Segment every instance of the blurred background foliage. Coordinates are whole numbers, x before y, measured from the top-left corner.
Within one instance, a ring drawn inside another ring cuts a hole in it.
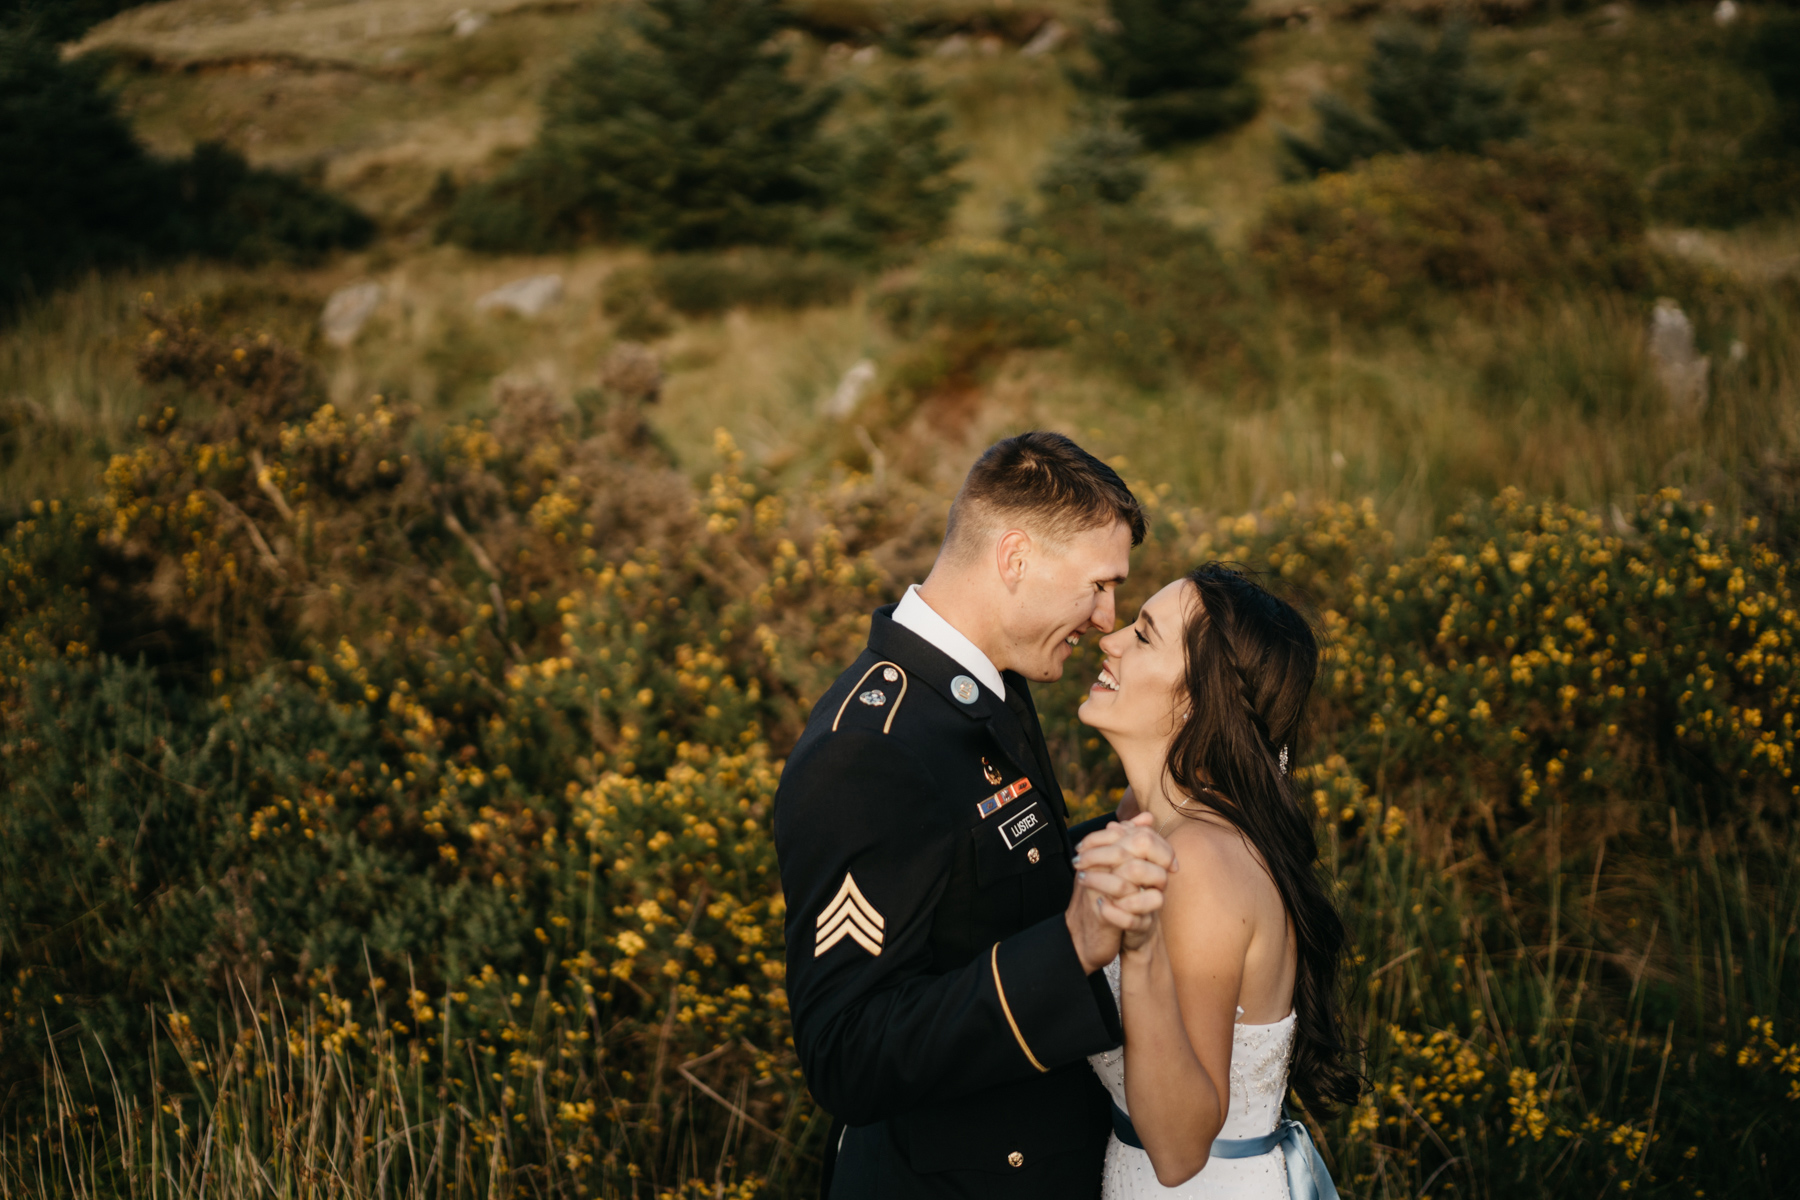
[[[659,0],[655,6],[174,1],[124,10],[41,3],[6,9],[0,40],[0,291],[0,1194],[809,1195],[825,1130],[788,1048],[769,803],[808,704],[861,645],[868,611],[923,575],[967,461],[997,435],[1050,425],[1109,457],[1156,507],[1125,607],[1200,558],[1243,560],[1309,596],[1331,645],[1305,778],[1356,942],[1354,1013],[1372,1091],[1318,1130],[1346,1196],[1778,1195],[1797,1164],[1800,848],[1793,843],[1800,254],[1796,15],[1780,5],[1567,5],[899,0]],[[1038,697],[1064,782],[1085,813],[1111,804],[1117,767],[1073,717],[1092,647]]]
[[[255,263],[286,257],[314,261],[328,250],[367,243],[374,226],[359,210],[292,175],[250,166],[240,153],[218,142],[202,142],[185,158],[163,160],[145,153],[100,82],[98,64],[83,60],[63,63],[54,44],[34,33],[0,26],[0,147],[9,167],[0,203],[0,313],[89,269],[191,255],[220,257]]]

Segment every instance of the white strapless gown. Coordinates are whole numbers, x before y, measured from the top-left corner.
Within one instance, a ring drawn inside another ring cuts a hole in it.
[[[1197,1176],[1174,1188],[1165,1188],[1157,1180],[1147,1152],[1123,1145],[1115,1136],[1109,1139],[1103,1174],[1102,1200],[1136,1200],[1154,1197],[1200,1200],[1288,1200],[1290,1194],[1285,1159],[1279,1147],[1253,1159],[1211,1159]],[[1234,1028],[1230,1075],[1229,1112],[1219,1138],[1236,1139],[1260,1137],[1271,1133],[1279,1123],[1296,1026],[1293,1013],[1281,1021],[1264,1025],[1237,1024]],[[1126,1110],[1124,1053],[1122,1048],[1089,1057],[1089,1063],[1120,1108]],[[1117,958],[1104,969],[1116,1001],[1120,993],[1120,964]]]

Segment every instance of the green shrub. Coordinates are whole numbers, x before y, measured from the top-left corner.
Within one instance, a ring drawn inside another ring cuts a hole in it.
[[[1255,114],[1260,100],[1254,86],[1245,78],[1246,42],[1257,28],[1247,15],[1247,0],[1108,0],[1112,25],[1091,35],[1088,43],[1098,67],[1096,76],[1082,81],[1124,101],[1123,120],[1151,146],[1159,148],[1204,138],[1242,124]]]
[[[840,303],[852,294],[862,275],[850,262],[822,256],[805,256],[770,250],[748,249],[714,254],[697,253],[661,256],[642,266],[617,269],[606,280],[602,309],[615,321],[621,337],[652,340],[669,332],[673,313],[693,317],[713,316],[737,307],[794,311],[810,307]]]
[[[609,30],[576,56],[545,95],[545,120],[537,141],[492,181],[472,187],[459,196],[442,230],[446,237],[476,249],[537,251],[592,239],[637,241],[658,249],[689,251],[744,245],[805,247],[869,257],[929,239],[941,231],[963,187],[948,176],[960,157],[940,145],[948,121],[919,77],[904,71],[869,101],[872,116],[835,139],[822,126],[843,98],[839,89],[809,87],[791,78],[790,55],[769,40],[788,20],[773,0],[647,0],[628,17],[630,37]]]
[[[169,215],[175,200],[169,179],[144,155],[110,97],[102,89],[99,69],[92,62],[64,62],[53,43],[14,31],[0,30],[0,157],[8,166],[0,184],[0,308],[9,307],[30,293],[48,291],[63,279],[92,265],[128,260],[167,240]]]
[[[911,0],[902,6],[889,0],[787,0],[784,4],[796,27],[824,43],[876,44],[901,57],[918,57],[918,39],[945,37],[955,33],[998,36],[1020,46],[1028,42],[1043,26],[1051,14],[1043,7],[1019,5],[1012,0]]]
[[[184,213],[194,227],[192,242],[205,254],[248,262],[280,260],[315,262],[331,249],[365,245],[375,231],[372,221],[349,203],[294,175],[251,167],[240,153],[218,143],[201,143],[189,158],[169,164]]]
[[[1738,139],[1735,153],[1704,161],[1672,164],[1656,173],[1650,182],[1650,204],[1660,217],[1685,223],[1729,227],[1762,217],[1793,212],[1800,203],[1800,65],[1800,13],[1779,11],[1760,15],[1742,46],[1743,65],[1766,85],[1772,104],[1768,117]]]
[[[1381,154],[1406,150],[1478,153],[1487,145],[1521,136],[1525,126],[1523,114],[1507,102],[1502,89],[1472,73],[1469,66],[1470,24],[1463,18],[1448,22],[1433,46],[1417,28],[1393,25],[1378,32],[1366,68],[1365,88],[1372,110],[1365,116],[1334,95],[1323,94],[1312,101],[1321,125],[1315,142],[1283,130],[1282,142],[1297,173],[1306,175],[1345,170],[1355,162]]]
[[[117,13],[136,6],[146,0],[0,0],[0,27],[28,31],[51,42],[60,43],[74,41],[90,28],[108,19]]]
[[[496,379],[507,366],[507,330],[491,321],[481,321],[476,314],[452,311],[443,316],[421,355],[422,364],[431,372],[432,398],[440,408],[460,412],[480,409],[490,396]]]
[[[1730,228],[1759,218],[1791,212],[1800,201],[1800,156],[1754,153],[1721,162],[1675,164],[1653,176],[1648,192],[1648,203],[1658,218],[1683,224]]]
[[[1142,158],[1142,141],[1133,132],[1109,121],[1089,121],[1056,145],[1036,182],[1037,191],[1052,205],[1078,205],[1091,203],[1128,204],[1140,195],[1148,182],[1148,172]]]
[[[0,29],[0,156],[9,166],[0,183],[0,312],[88,268],[196,253],[252,261],[279,258],[311,259],[334,247],[365,243],[374,229],[368,219],[347,204],[292,176],[250,167],[239,154],[218,145],[201,145],[189,159],[164,161],[150,157],[132,135],[91,61],[63,61],[54,45],[26,34]]]
[[[848,298],[859,278],[855,270],[843,262],[821,258],[805,258],[770,252],[747,252],[732,256],[683,255],[658,259],[651,268],[657,290],[673,310],[688,315],[710,315],[736,307],[794,309],[839,303]]]
[[[807,88],[788,77],[788,54],[769,45],[784,19],[770,0],[649,0],[630,14],[628,37],[610,29],[590,43],[559,75],[544,98],[545,119],[538,141],[499,178],[460,197],[449,219],[450,236],[477,249],[538,248],[594,237],[639,240],[661,248],[690,249],[746,243],[788,243],[825,203],[829,155],[819,127],[836,97]]]
[[[0,1069],[16,1124],[0,1131],[0,1175],[14,1188],[55,1172],[132,1181],[203,1167],[231,1179],[380,1178],[407,1200],[531,1187],[542,1195],[805,1195],[825,1130],[787,1046],[778,871],[768,830],[777,756],[819,688],[862,638],[866,607],[898,589],[863,553],[912,523],[908,503],[850,472],[813,493],[757,494],[729,450],[704,495],[679,485],[631,511],[609,509],[652,482],[618,446],[577,442],[541,413],[420,444],[397,409],[294,408],[275,428],[237,436],[197,414],[247,398],[267,413],[279,354],[217,383],[189,426],[175,403],[111,469],[98,504],[42,506],[0,544],[8,602],[0,632],[0,943],[7,950]],[[1325,632],[1316,749],[1296,761],[1352,931],[1352,1016],[1375,1088],[1325,1129],[1340,1184],[1525,1197],[1583,1194],[1635,1178],[1772,1198],[1798,1164],[1780,1121],[1794,1101],[1800,877],[1793,868],[1797,600],[1790,561],[1744,525],[1664,491],[1605,518],[1509,493],[1468,507],[1423,551],[1402,553],[1368,504],[1218,516],[1173,507],[1137,484],[1155,519],[1131,586],[1141,596],[1200,559],[1231,557],[1312,594]],[[1058,766],[1078,812],[1096,812],[1123,780],[1072,719],[1078,686],[1036,688]],[[203,638],[179,663],[133,666],[98,650],[115,594]],[[189,333],[187,351],[158,350],[171,379],[198,379],[226,346]],[[275,625],[271,654],[213,599],[231,593]],[[1099,665],[1091,641],[1070,662],[1077,680]]]
[[[933,92],[914,71],[901,71],[884,87],[868,95],[863,116],[842,136],[833,190],[834,205],[818,231],[806,240],[827,250],[859,257],[891,255],[923,247],[942,233],[967,185],[950,175],[964,155],[943,146],[943,136],[951,124]]]
[[[69,1015],[120,1064],[119,1085],[134,1096],[155,1085],[190,1096],[203,1042],[285,996],[297,1040],[324,1039],[348,1071],[394,1050],[435,1064],[420,1121],[512,1101],[490,1075],[593,1107],[591,1069],[491,1053],[539,1044],[529,993],[569,1050],[597,1048],[559,1018],[592,1012],[620,1069],[604,1119],[632,1141],[596,1178],[678,1173],[686,1137],[723,1145],[728,1113],[670,1114],[660,1072],[741,1038],[763,1049],[723,1060],[713,1071],[761,1062],[767,1087],[742,1102],[753,1120],[803,1136],[812,1110],[795,1082],[778,968],[781,919],[766,821],[776,774],[765,739],[792,736],[832,659],[852,654],[881,578],[866,550],[911,556],[909,521],[866,484],[766,497],[745,481],[728,442],[710,490],[697,491],[618,420],[583,436],[573,415],[537,396],[510,396],[499,418],[423,435],[403,405],[331,406],[307,363],[264,337],[222,338],[187,314],[154,313],[140,362],[168,402],[145,420],[141,440],[109,463],[98,503],[37,505],[0,543],[0,949],[11,998],[0,1000],[0,1090],[17,1101],[54,1082],[45,1039]],[[512,1151],[507,1170],[538,1171],[583,1136],[550,1106],[546,1141]],[[155,1068],[146,1039],[153,1032],[180,1045]],[[79,1082],[84,1104],[106,1102],[107,1084]],[[434,1006],[457,1021],[454,1035],[419,1014]]]
[[[899,372],[904,386],[929,390],[941,376],[965,373],[981,361],[1013,349],[1067,345],[1078,357],[1146,385],[1162,382],[1173,367],[1238,356],[1244,351],[1230,315],[1242,293],[1236,279],[1206,232],[1179,228],[1135,206],[1094,203],[1051,206],[1001,239],[960,239],[925,261],[917,277],[883,297],[888,314],[904,331],[927,339],[911,365]]]
[[[1800,12],[1778,11],[1762,15],[1744,48],[1744,62],[1751,71],[1761,76],[1775,103],[1775,110],[1768,132],[1769,139],[1793,153],[1800,154]]]
[[[1754,523],[1733,523],[1667,489],[1602,516],[1508,492],[1459,512],[1424,551],[1398,553],[1369,503],[1307,510],[1287,501],[1259,514],[1204,517],[1166,509],[1133,565],[1133,590],[1145,595],[1193,561],[1221,557],[1251,564],[1315,602],[1329,644],[1320,668],[1319,748],[1295,774],[1311,795],[1355,944],[1354,1008],[1373,1088],[1329,1130],[1336,1180],[1347,1194],[1440,1194],[1554,1198],[1637,1178],[1663,1186],[1780,1196],[1800,1150],[1778,1132],[1800,1098],[1800,1015],[1793,986],[1800,950],[1786,931],[1800,918],[1800,878],[1789,822],[1800,804],[1794,698],[1800,679],[1800,613],[1793,566]],[[1037,689],[1047,731],[1065,738],[1058,762],[1109,758],[1076,750],[1078,689]],[[1101,657],[1088,645],[1069,661],[1065,674],[1089,680]],[[1703,939],[1720,958],[1708,968],[1694,958]]]
[[[1489,295],[1541,291],[1549,280],[1612,287],[1642,287],[1650,276],[1641,203],[1629,180],[1605,164],[1568,155],[1513,149],[1497,150],[1489,158],[1447,153],[1379,157],[1348,173],[1335,173],[1289,187],[1273,197],[1251,239],[1252,254],[1278,286],[1365,323],[1426,311],[1432,294]]]
[[[728,444],[703,488],[672,473],[611,422],[590,437],[544,399],[514,398],[497,418],[425,435],[402,406],[325,404],[310,363],[259,337],[224,339],[186,315],[155,313],[141,362],[167,397],[86,502],[39,504],[0,541],[0,1088],[9,1099],[0,1180],[85,1194],[203,1168],[226,1180],[378,1179],[405,1200],[529,1189],[543,1195],[804,1195],[828,1124],[806,1095],[787,1041],[778,873],[768,826],[780,755],[831,674],[860,645],[869,609],[923,569],[942,518],[942,495],[845,471],[812,489],[760,491]],[[1456,515],[1426,548],[1403,552],[1367,503],[1206,515],[1135,482],[1154,519],[1130,586],[1137,597],[1205,558],[1246,561],[1313,597],[1326,638],[1316,713],[1321,745],[1296,759],[1353,935],[1352,1016],[1375,1088],[1325,1130],[1341,1184],[1490,1196],[1586,1195],[1631,1179],[1772,1198],[1799,1163],[1780,1123],[1795,1098],[1800,874],[1794,870],[1800,613],[1791,560],[1764,533],[1665,490],[1600,516],[1508,492]],[[1062,246],[1028,266],[1052,281],[1122,289],[1184,244],[1130,208],[1097,207],[1011,243]],[[1077,812],[1099,811],[1123,779],[1073,715],[1099,653],[1091,641],[1071,658],[1069,683],[1036,688],[1052,751]],[[1112,249],[1064,275],[1054,256],[1109,239]]]
[[[622,268],[607,276],[602,299],[602,311],[613,321],[615,330],[620,338],[640,342],[650,342],[667,335],[674,327],[674,315],[658,292],[653,270]]]

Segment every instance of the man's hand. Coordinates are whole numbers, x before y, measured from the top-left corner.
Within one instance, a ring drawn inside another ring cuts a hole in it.
[[[1128,823],[1113,823],[1083,840],[1075,860],[1078,884],[1065,916],[1076,951],[1086,972],[1097,971],[1119,953],[1122,934],[1143,935],[1152,928],[1154,915],[1161,906],[1169,872],[1180,869],[1171,846],[1153,830],[1150,814],[1141,814]]]

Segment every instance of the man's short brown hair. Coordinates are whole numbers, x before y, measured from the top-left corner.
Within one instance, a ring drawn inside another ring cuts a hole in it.
[[[1060,545],[1076,534],[1122,521],[1129,527],[1134,547],[1142,542],[1147,527],[1141,505],[1117,472],[1062,434],[1035,430],[1002,440],[986,450],[972,467],[951,508],[945,540],[946,549],[958,558],[968,555],[984,532],[1015,525],[1053,545]]]

